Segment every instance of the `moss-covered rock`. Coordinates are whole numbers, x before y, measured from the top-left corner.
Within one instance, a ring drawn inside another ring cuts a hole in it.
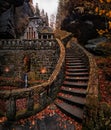
[[[86,116],[86,120],[84,120],[83,125],[83,130],[110,130],[111,128],[111,106],[110,106],[106,103],[101,103],[96,106],[94,105],[87,106],[86,109],[86,114],[85,112]]]
[[[28,18],[29,17],[34,15],[34,12],[32,4],[28,1],[30,0],[5,0],[7,1],[1,0],[0,3],[0,38],[3,39],[10,39],[14,38],[19,37],[26,27],[29,21]]]

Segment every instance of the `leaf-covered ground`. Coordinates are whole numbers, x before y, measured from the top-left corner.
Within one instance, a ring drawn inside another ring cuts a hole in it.
[[[96,62],[98,67],[99,81],[99,88],[100,96],[99,94],[100,98],[100,101],[103,102],[107,102],[110,106],[111,104],[111,56],[105,57],[95,56]]]
[[[10,128],[11,130],[15,130],[19,128],[20,130],[24,129],[22,130],[50,130],[48,129],[53,130],[70,130],[68,129],[73,130],[81,130],[82,128],[81,124],[78,123],[69,117],[67,116],[63,113],[53,104],[51,104],[51,105],[47,107],[47,108],[33,116],[30,117],[26,119],[22,119],[16,122],[12,122],[14,123],[12,124],[11,125],[6,123],[1,125],[0,126],[1,129],[0,130],[3,130],[5,127],[5,129]],[[6,121],[6,118],[2,118],[2,120],[0,120],[0,122],[5,121]]]

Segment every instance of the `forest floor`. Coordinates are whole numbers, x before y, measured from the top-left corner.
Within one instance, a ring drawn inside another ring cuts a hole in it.
[[[109,104],[110,106],[111,104],[111,56],[104,57],[100,56],[95,56],[95,58],[98,68],[99,83],[99,96],[100,102],[105,102]]]
[[[7,129],[14,130],[24,130],[22,129],[27,130],[50,130],[48,129],[55,130],[80,130],[82,129],[82,125],[81,125],[75,121],[71,118],[67,116],[59,110],[56,106],[57,105],[51,104],[42,111],[33,116],[32,116],[28,118],[19,120],[20,121],[11,122],[7,122],[7,120],[4,116],[4,118],[2,118],[2,122],[4,120],[5,122],[4,123],[0,123],[0,130],[5,130],[3,129],[9,130]]]

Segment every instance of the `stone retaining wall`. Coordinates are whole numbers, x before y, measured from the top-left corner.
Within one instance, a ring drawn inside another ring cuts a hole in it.
[[[0,56],[0,72],[1,70],[0,77],[0,86],[11,86],[20,87],[24,87],[24,75],[26,72],[25,73],[24,62],[24,57],[27,56],[30,58],[30,71],[26,74],[28,74],[28,86],[31,86],[35,84],[40,81],[40,82],[43,81],[47,80],[52,73],[54,69],[59,57],[60,49],[56,41],[54,40],[55,41],[49,40],[51,41],[41,40],[43,41],[38,40],[30,41],[26,40],[21,42],[20,40],[3,40],[1,41]],[[9,71],[5,71],[6,68],[10,70]]]
[[[48,80],[41,84],[32,86],[32,87],[21,89],[14,90],[10,91],[0,91],[0,99],[6,101],[6,108],[7,112],[2,114],[7,116],[8,120],[12,120],[19,119],[25,117],[27,117],[36,113],[37,112],[38,112],[48,105],[56,95],[56,94],[64,79],[64,67],[65,53],[65,49],[63,45],[60,40],[57,39],[57,43],[59,47],[60,53],[59,57],[57,61],[57,63],[53,72],[50,76]],[[21,99],[25,99],[26,101],[26,108],[22,108],[21,111],[17,111],[16,101],[20,100],[21,102]],[[38,100],[35,104],[35,96]]]

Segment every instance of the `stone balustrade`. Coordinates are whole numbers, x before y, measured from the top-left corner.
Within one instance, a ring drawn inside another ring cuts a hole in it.
[[[46,49],[45,50],[49,49],[53,49],[56,45],[55,42],[56,44],[56,40],[54,39],[50,40],[52,39],[45,40],[45,39],[40,40],[42,39],[31,40],[27,40],[13,39],[1,39],[0,42],[0,50],[37,50],[44,49],[42,50]]]
[[[58,91],[59,87],[62,83],[64,79],[64,69],[65,53],[65,49],[63,45],[60,40],[57,39],[57,44],[59,45],[59,49],[60,55],[58,59],[57,63],[53,72],[50,76],[49,79],[41,84],[32,86],[32,87],[20,89],[14,90],[6,90],[0,91],[0,100],[1,100],[5,101],[6,107],[6,112],[0,112],[0,114],[5,116],[9,119],[7,120],[16,120],[18,119],[27,117],[34,114],[38,112],[48,105],[55,97]],[[26,106],[23,108],[17,108],[17,103],[22,103],[22,106]]]
[[[71,33],[67,34],[66,36],[62,37],[61,36],[61,40],[64,44],[64,46],[66,46],[68,42],[69,40],[70,42],[70,40],[73,36],[73,34]]]

